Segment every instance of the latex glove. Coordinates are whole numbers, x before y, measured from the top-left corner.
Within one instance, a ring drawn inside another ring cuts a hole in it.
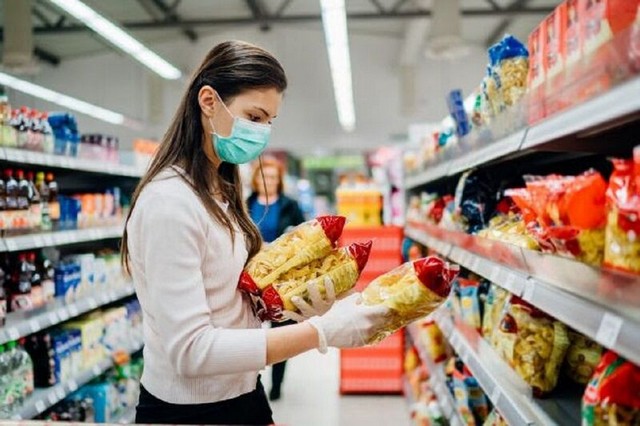
[[[364,346],[386,324],[386,317],[390,309],[384,305],[369,306],[364,304],[360,293],[356,293],[338,301],[333,306],[325,315],[310,318],[308,322],[317,330],[319,337],[319,352],[326,353],[327,347],[350,348]]]
[[[301,322],[314,316],[320,316],[327,312],[332,307],[336,300],[334,284],[329,277],[326,277],[321,285],[318,280],[311,281],[307,283],[307,289],[311,303],[307,303],[302,297],[296,296],[290,300],[297,308],[299,313],[291,311],[284,311],[283,316],[287,319],[293,320],[297,322]],[[321,296],[320,285],[324,286],[325,292],[325,296]]]

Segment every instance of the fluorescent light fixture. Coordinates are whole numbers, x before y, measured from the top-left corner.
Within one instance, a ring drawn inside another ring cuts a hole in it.
[[[322,19],[330,66],[339,121],[345,131],[350,132],[355,129],[355,110],[353,97],[352,78],[347,29],[347,20],[344,0],[321,0]]]
[[[0,84],[21,92],[62,106],[109,123],[120,125],[128,125],[133,122],[121,114],[89,103],[60,93],[32,83],[12,76],[6,73],[0,72]]]
[[[149,49],[118,26],[107,19],[79,0],[48,0],[90,28],[108,41],[134,58],[145,66],[165,79],[172,80],[178,79],[182,76],[182,72],[171,64]]]

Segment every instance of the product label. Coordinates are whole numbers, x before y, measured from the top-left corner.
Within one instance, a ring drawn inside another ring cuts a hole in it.
[[[32,299],[31,294],[14,294],[11,299],[11,310],[15,312],[16,311],[22,311],[29,310],[33,309],[33,303]]]

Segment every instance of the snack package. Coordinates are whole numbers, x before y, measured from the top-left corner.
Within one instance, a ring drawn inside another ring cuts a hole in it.
[[[479,280],[460,278],[457,279],[460,285],[460,298],[461,314],[462,320],[470,326],[479,331],[481,330],[481,323],[482,313],[480,288],[481,284]]]
[[[497,327],[502,316],[502,312],[509,297],[510,293],[506,290],[494,284],[490,288],[485,303],[482,327],[482,333],[485,339],[493,345],[493,339],[494,331]]]
[[[524,220],[514,213],[496,215],[489,222],[488,227],[478,232],[478,235],[484,238],[505,242],[514,245],[536,251],[539,247],[535,239],[529,235]]]
[[[485,420],[483,424],[483,426],[509,426],[505,419],[501,416],[499,412],[494,408],[489,414],[487,418]]]
[[[294,268],[325,257],[331,252],[342,233],[346,219],[341,216],[324,216],[303,223],[297,226],[260,250],[248,263],[240,278],[239,288],[251,293],[255,287],[262,290],[274,282],[284,273]]]
[[[607,351],[603,356],[592,379],[586,389],[582,401],[582,426],[602,426],[623,425],[636,426],[640,424],[640,394],[637,389],[640,382],[640,368],[611,351]]]
[[[408,262],[373,280],[362,293],[364,303],[370,305],[385,304],[390,310],[386,327],[370,340],[369,344],[377,342],[388,336],[400,328],[414,321],[431,313],[443,303],[449,295],[452,281],[459,272],[459,267],[448,263],[437,257],[431,256],[412,262]]]
[[[634,153],[634,161],[617,159],[613,160],[614,169],[609,181],[607,192],[607,205],[608,211],[605,238],[604,265],[635,273],[640,273],[640,241],[637,237],[640,233],[640,198],[637,194],[636,174],[633,169],[640,163],[640,152],[636,149]]]
[[[454,396],[457,409],[463,421],[463,423],[469,426],[473,426],[476,424],[471,407],[469,392],[467,385],[467,379],[476,380],[463,372],[457,369],[453,373],[453,380]]]
[[[563,360],[569,345],[568,331],[565,325],[532,306],[517,296],[512,295],[498,327],[494,333],[494,338],[496,345],[496,350],[527,383],[532,386],[534,396],[541,397],[553,390],[556,386]]]
[[[332,251],[326,257],[318,259],[291,269],[284,273],[272,284],[261,290],[256,286],[251,287],[251,282],[244,282],[243,289],[249,293],[257,316],[262,320],[268,320],[279,322],[285,319],[282,315],[283,310],[297,311],[296,306],[290,301],[295,295],[309,302],[308,283],[312,281],[319,283],[319,292],[324,296],[325,290],[323,284],[326,278],[331,279],[337,297],[351,290],[355,285],[368,260],[371,249],[372,241],[365,243],[355,243]]]
[[[421,334],[420,335],[427,350],[433,362],[438,363],[447,359],[447,350],[444,336],[438,325],[436,324],[434,320],[429,319],[420,325]]]
[[[528,58],[529,54],[526,47],[514,37],[506,34],[500,42],[489,48],[489,52],[491,71],[491,77],[488,82],[487,93],[493,112],[499,112],[516,104],[526,92],[529,66]]]
[[[473,234],[486,227],[489,220],[493,215],[497,204],[497,192],[493,186],[492,179],[484,171],[478,170],[473,170],[463,173],[458,182],[454,198],[455,212],[458,217],[458,228],[468,233]]]
[[[529,102],[528,106],[529,124],[533,124],[545,117],[544,96],[543,84],[545,79],[544,68],[544,44],[545,40],[544,21],[531,32],[528,39],[529,61],[529,66],[528,79],[527,83],[529,92]]]
[[[567,351],[564,368],[565,374],[571,379],[577,383],[585,385],[589,382],[602,357],[603,349],[600,345],[590,339],[579,333],[572,330],[569,333],[570,346]]]

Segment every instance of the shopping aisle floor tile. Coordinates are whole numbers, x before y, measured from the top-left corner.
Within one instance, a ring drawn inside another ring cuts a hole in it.
[[[281,399],[271,403],[274,414],[274,419],[279,425],[294,426],[370,426],[385,425],[402,426],[409,425],[410,421],[407,404],[402,396],[339,396],[339,351],[333,350],[326,355],[322,355],[315,351],[304,354],[289,361],[286,370]],[[261,373],[265,388],[268,392],[271,385],[270,368]]]

